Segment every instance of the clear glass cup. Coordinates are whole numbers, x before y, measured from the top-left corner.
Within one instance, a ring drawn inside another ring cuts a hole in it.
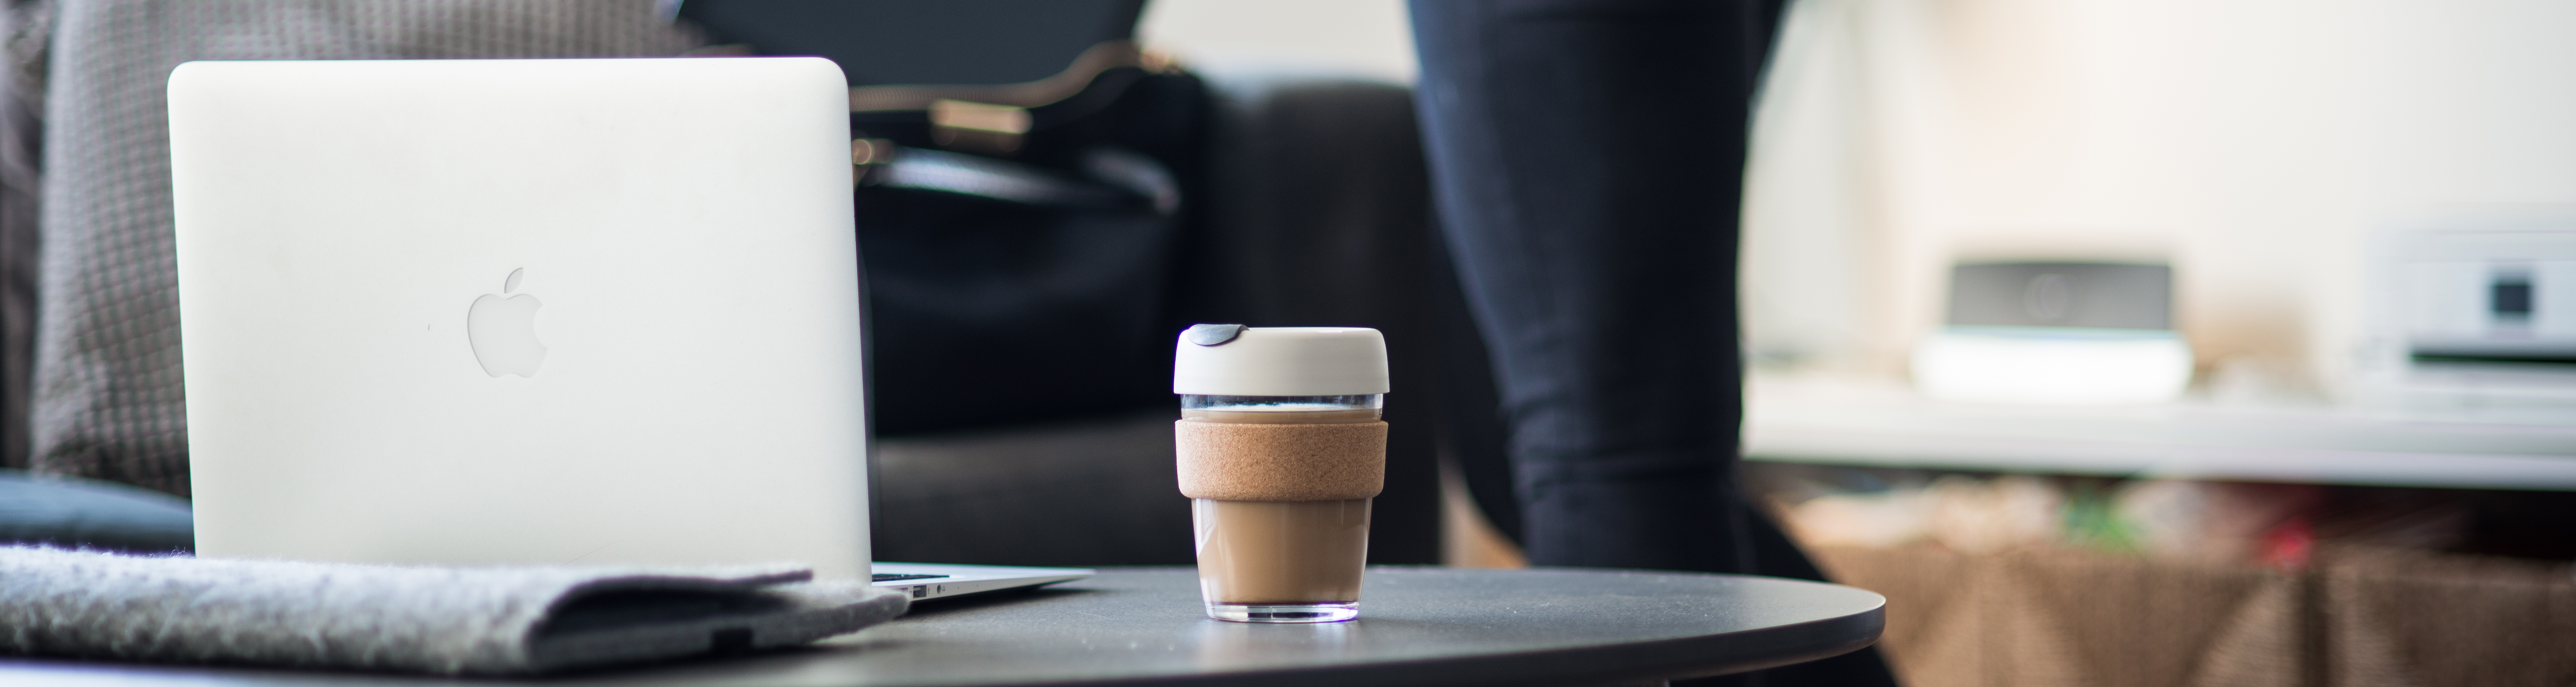
[[[1229,621],[1269,623],[1309,623],[1346,621],[1357,617],[1361,577],[1365,565],[1371,498],[1325,501],[1281,502],[1193,499],[1193,515],[1200,582],[1208,617]],[[1181,395],[1184,422],[1252,424],[1353,424],[1379,421],[1383,394],[1329,396],[1245,396]]]

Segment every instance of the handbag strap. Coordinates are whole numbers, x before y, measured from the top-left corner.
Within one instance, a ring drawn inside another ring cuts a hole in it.
[[[1081,164],[1086,178],[1077,178],[1027,164],[955,152],[901,146],[883,138],[853,140],[853,164],[858,167],[855,185],[935,191],[1030,205],[1094,209],[1121,209],[1142,205],[1166,216],[1178,210],[1179,196],[1178,183],[1168,169],[1150,157],[1121,148],[1102,146],[1086,151]]]

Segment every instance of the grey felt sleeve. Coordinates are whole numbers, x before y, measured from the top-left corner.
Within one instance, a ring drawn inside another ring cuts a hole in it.
[[[811,581],[810,571],[795,565],[712,567],[528,567],[444,568],[127,556],[26,547],[0,548],[0,652],[167,662],[260,664],[454,674],[519,674],[800,644],[881,623],[907,610],[907,598],[860,581]]]

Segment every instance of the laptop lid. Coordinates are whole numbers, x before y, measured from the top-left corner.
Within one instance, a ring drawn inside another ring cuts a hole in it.
[[[198,555],[406,563],[699,563],[794,559],[836,578],[866,574],[868,557],[859,287],[852,224],[845,81],[830,61],[809,58],[478,61],[192,62],[176,69],[169,84],[179,283]]]

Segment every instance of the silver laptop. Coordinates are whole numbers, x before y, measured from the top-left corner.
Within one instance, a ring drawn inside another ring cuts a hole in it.
[[[869,558],[859,279],[853,235],[845,80],[831,61],[813,58],[587,60],[200,62],[179,66],[169,84],[179,283],[198,555],[435,564],[805,562],[827,577],[878,576],[923,598],[1077,579],[1090,570],[875,564]]]

